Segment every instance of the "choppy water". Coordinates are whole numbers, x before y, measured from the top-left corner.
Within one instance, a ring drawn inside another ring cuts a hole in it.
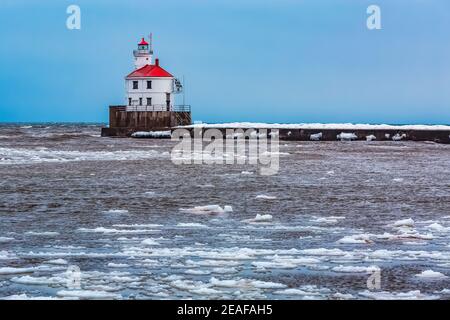
[[[213,298],[336,299],[399,298],[450,299],[450,252],[450,146],[431,143],[403,142],[281,142],[280,173],[274,176],[260,176],[250,165],[174,165],[170,160],[171,141],[161,140],[100,138],[100,125],[7,126],[0,127],[0,298],[91,298],[156,299],[179,298],[209,299]],[[372,266],[380,267],[381,289],[369,290],[365,284]],[[67,271],[69,265],[81,269],[80,290],[67,285],[68,279],[75,280]],[[207,214],[195,207],[208,205],[232,206],[233,211]],[[265,215],[265,221],[254,221],[256,214]]]

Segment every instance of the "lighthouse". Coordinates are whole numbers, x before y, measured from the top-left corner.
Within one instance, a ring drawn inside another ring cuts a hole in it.
[[[153,40],[151,34],[149,39],[142,38],[137,44],[137,49],[133,50],[134,64],[134,70],[125,77],[125,105],[120,105],[110,106],[110,120],[109,127],[102,129],[102,136],[129,136],[134,132],[139,131],[166,130],[176,126],[191,124],[191,110],[189,105],[180,104],[176,104],[175,99],[176,95],[183,92],[183,85],[179,80],[161,66],[158,58],[153,59]]]
[[[137,46],[137,50],[133,50],[135,70],[126,76],[125,81],[127,104],[127,111],[170,111],[174,109],[174,94],[182,93],[182,83],[167,71],[161,67],[158,58],[152,63],[153,58],[152,39],[150,35],[149,44],[143,37]]]

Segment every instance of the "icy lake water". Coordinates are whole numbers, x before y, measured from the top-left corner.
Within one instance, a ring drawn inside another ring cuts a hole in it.
[[[168,140],[100,138],[100,125],[6,126],[0,128],[0,297],[9,299],[54,298],[162,299],[194,298],[203,299],[449,299],[450,293],[450,146],[431,143],[401,142],[280,142],[280,172],[273,176],[260,176],[252,165],[174,165],[170,160],[170,152],[174,143]],[[380,270],[381,288],[367,288],[367,280],[374,270]],[[73,281],[73,267],[80,270],[80,289],[70,285]]]

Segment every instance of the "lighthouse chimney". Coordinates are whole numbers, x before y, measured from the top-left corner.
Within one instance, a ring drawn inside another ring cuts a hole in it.
[[[141,40],[138,44],[138,49],[133,51],[134,59],[134,64],[136,69],[142,68],[146,65],[151,65],[152,63],[152,54],[153,56],[152,47],[152,37],[150,34],[150,44],[146,41],[144,37],[143,36]]]

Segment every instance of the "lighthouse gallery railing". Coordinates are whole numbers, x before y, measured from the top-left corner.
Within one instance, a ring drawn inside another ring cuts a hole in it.
[[[142,105],[134,105],[130,106],[126,106],[125,110],[128,112],[135,112],[139,111],[144,112],[164,111],[183,112],[191,112],[191,106],[189,105],[176,105],[169,107],[166,105],[152,105],[146,106]]]

